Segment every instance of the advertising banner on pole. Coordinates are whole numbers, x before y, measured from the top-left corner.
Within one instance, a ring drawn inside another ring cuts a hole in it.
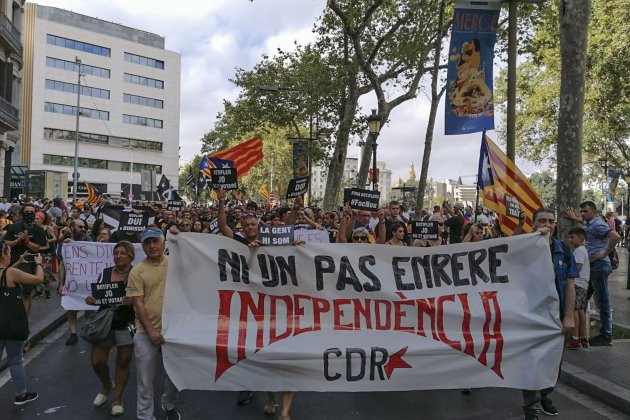
[[[426,248],[357,244],[317,244],[251,248],[224,236],[182,233],[168,236],[170,253],[163,308],[163,357],[166,370],[177,389],[215,390],[304,391],[381,391],[486,387],[505,387],[521,389],[542,389],[555,385],[564,344],[548,238],[537,234]]]
[[[455,11],[449,53],[445,107],[445,135],[454,135],[471,133],[494,129],[493,67],[494,49],[500,9],[500,2],[496,1],[479,2],[475,1],[457,1]]]

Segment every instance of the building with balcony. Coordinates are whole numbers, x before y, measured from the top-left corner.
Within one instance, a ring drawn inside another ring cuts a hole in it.
[[[57,8],[28,3],[25,8],[24,55],[24,97],[22,133],[21,162],[32,171],[44,170],[68,173],[69,187],[63,189],[63,197],[70,196],[74,170],[75,142],[78,133],[78,195],[85,180],[101,191],[112,196],[128,196],[131,191],[135,199],[142,199],[149,194],[141,188],[141,171],[153,171],[155,182],[163,174],[176,186],[177,182],[179,150],[180,92],[181,59],[179,54],[166,50],[164,37],[148,32]],[[32,184],[26,192],[37,197],[43,192]]]
[[[0,183],[1,195],[9,197],[11,192],[11,170],[13,155],[19,143],[20,112],[22,97],[21,76],[23,64],[23,50],[21,30],[23,21],[23,10],[24,0],[0,0],[0,7],[0,56]]]

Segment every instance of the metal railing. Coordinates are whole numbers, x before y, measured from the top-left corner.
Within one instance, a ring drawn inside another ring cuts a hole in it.
[[[21,34],[13,24],[9,18],[3,13],[0,13],[0,34],[13,48],[17,54],[21,57],[23,52],[23,47],[21,41]]]

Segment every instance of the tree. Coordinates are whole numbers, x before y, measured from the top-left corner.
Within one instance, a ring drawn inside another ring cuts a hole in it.
[[[582,194],[582,132],[584,112],[584,102],[587,50],[587,39],[590,10],[590,0],[561,0],[560,15],[560,36],[561,70],[560,103],[558,123],[557,152],[556,156],[557,170],[556,198],[559,205],[574,207],[579,205]],[[566,237],[572,224],[563,217],[558,217],[558,237]]]
[[[434,40],[440,35],[434,30],[443,15],[444,1],[428,1],[410,0],[399,2],[387,2],[383,0],[374,0],[370,2],[362,2],[330,0],[328,6],[340,21],[344,32],[352,48],[352,56],[375,94],[378,105],[377,114],[382,126],[388,121],[391,111],[397,106],[416,97],[421,78],[428,70],[425,65]],[[371,151],[369,147],[364,147],[356,185],[365,185],[368,173]]]
[[[551,170],[543,171],[534,173],[529,177],[529,181],[539,195],[543,203],[547,207],[556,207],[556,181]]]

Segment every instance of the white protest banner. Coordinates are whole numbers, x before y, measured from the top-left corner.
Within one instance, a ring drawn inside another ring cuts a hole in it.
[[[330,236],[328,230],[318,229],[294,229],[294,240],[301,240],[307,243],[330,243]]]
[[[104,269],[114,265],[113,256],[114,243],[87,242],[77,241],[62,244],[62,263],[65,270],[65,279],[62,291],[62,307],[67,310],[97,310],[98,306],[86,305],[85,298],[92,292],[91,285],[96,282]],[[134,245],[136,255],[132,265],[136,265],[146,257],[140,243]]]
[[[300,246],[250,248],[224,236],[183,233],[168,236],[171,249],[163,309],[164,365],[177,389],[284,391],[381,391],[486,387],[543,389],[556,383],[563,346],[558,299],[547,238],[534,234],[430,248],[399,247],[363,244],[308,244]]]

